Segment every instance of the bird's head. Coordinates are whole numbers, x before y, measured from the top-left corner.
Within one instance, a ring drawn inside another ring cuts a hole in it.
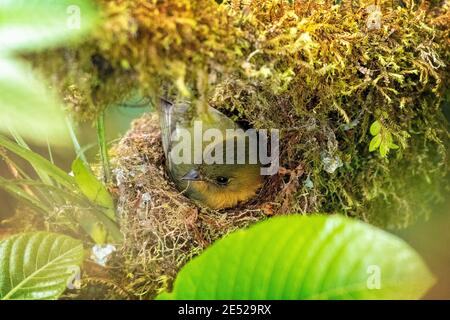
[[[260,168],[258,165],[242,164],[212,164],[210,165],[201,165],[188,171],[181,179],[187,183],[187,193],[190,197],[199,201],[214,209],[228,208],[236,206],[238,203],[247,201],[254,196],[264,180],[260,174]]]
[[[262,184],[261,166],[258,162],[258,143],[256,132],[244,132],[239,125],[219,111],[209,106],[199,114],[187,104],[181,104],[173,105],[165,100],[161,102],[160,117],[163,146],[167,161],[168,172],[179,190],[189,197],[213,209],[230,208],[253,197]],[[232,134],[228,135],[231,129]]]

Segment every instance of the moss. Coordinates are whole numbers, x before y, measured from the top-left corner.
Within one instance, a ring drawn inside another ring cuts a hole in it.
[[[232,0],[219,5],[214,0],[120,1],[98,0],[104,16],[103,26],[94,32],[91,39],[78,47],[45,53],[33,58],[37,66],[45,70],[80,119],[94,119],[99,110],[137,90],[143,95],[190,99],[200,105],[206,101],[235,119],[245,121],[255,128],[280,128],[282,134],[281,149],[282,173],[268,182],[275,199],[270,199],[270,210],[278,214],[290,212],[341,212],[384,227],[401,228],[429,215],[427,203],[449,191],[444,179],[448,173],[448,125],[442,113],[442,104],[448,91],[449,61],[449,4],[442,1],[376,1],[340,1],[338,6],[332,1]],[[400,149],[394,151],[391,144],[369,153],[369,145],[372,139],[369,129],[374,121],[380,122],[384,131]]]

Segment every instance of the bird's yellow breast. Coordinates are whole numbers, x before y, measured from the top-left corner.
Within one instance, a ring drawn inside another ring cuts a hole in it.
[[[224,188],[216,187],[211,186],[208,182],[201,181],[192,182],[192,188],[195,194],[200,194],[202,198],[201,201],[209,207],[213,209],[217,209],[228,208],[236,206],[238,203],[246,201],[255,196],[256,192],[260,186],[260,183],[253,184],[253,187],[247,188],[241,188],[238,190],[232,190]]]

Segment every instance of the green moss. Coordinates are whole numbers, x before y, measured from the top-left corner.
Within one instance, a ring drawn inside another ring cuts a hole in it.
[[[282,165],[287,169],[284,184],[278,176],[270,186],[278,191],[273,200],[279,213],[290,212],[342,212],[385,227],[403,227],[429,214],[427,203],[449,191],[444,179],[448,173],[448,125],[442,113],[442,104],[448,91],[449,66],[449,4],[441,1],[378,1],[378,6],[373,6],[374,1],[328,1],[234,0],[218,5],[214,0],[118,1],[98,0],[104,15],[104,24],[84,46],[47,53],[34,58],[38,66],[54,66],[44,69],[60,90],[69,106],[83,119],[92,119],[105,107],[115,101],[123,99],[136,88],[144,95],[164,95],[174,99],[187,98],[199,103],[205,101],[235,118],[247,121],[256,128],[280,128],[282,133]],[[383,135],[393,138],[370,153],[369,146],[373,138],[368,129],[376,120],[381,124]]]

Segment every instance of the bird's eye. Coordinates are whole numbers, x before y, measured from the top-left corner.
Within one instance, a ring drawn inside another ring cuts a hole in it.
[[[220,176],[216,178],[217,183],[220,185],[227,185],[229,181],[229,178],[221,176]]]

